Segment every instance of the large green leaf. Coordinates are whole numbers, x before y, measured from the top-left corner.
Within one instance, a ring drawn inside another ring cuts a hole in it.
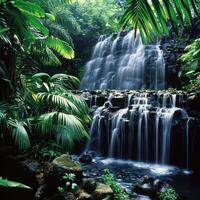
[[[79,140],[84,138],[88,138],[88,135],[79,119],[73,115],[60,112],[52,112],[50,113],[46,113],[42,115],[38,118],[37,129],[41,131],[41,133],[47,135],[51,134],[55,134],[58,143],[61,143],[64,147],[68,148],[71,147],[75,140]]]
[[[24,184],[18,182],[12,181],[5,179],[4,180],[1,176],[0,178],[0,186],[7,187],[15,187],[27,189],[31,189],[32,188]]]
[[[65,58],[70,59],[74,58],[74,51],[70,45],[64,41],[63,41],[58,38],[56,38],[52,36],[51,36],[46,39],[46,45],[50,48],[54,50],[59,53],[59,54]]]
[[[45,15],[45,13],[43,9],[35,3],[29,2],[30,1],[15,0],[14,3],[14,4],[17,8],[23,12],[25,12],[36,17],[44,17]]]
[[[8,126],[10,130],[13,140],[14,138],[15,144],[20,148],[18,149],[24,150],[29,148],[30,146],[30,142],[28,134],[24,126],[25,124],[22,122],[17,121],[16,119],[10,119],[12,118],[8,119]]]
[[[121,22],[124,27],[130,24],[135,30],[139,29],[141,34],[142,40],[145,42],[152,40],[163,35],[169,35],[168,24],[170,22],[175,32],[178,33],[180,23],[181,21],[182,27],[186,23],[191,23],[192,19],[192,13],[193,9],[197,16],[198,12],[197,10],[195,1],[191,0],[173,0],[169,1],[163,0],[126,0],[126,5],[124,14],[121,20]]]

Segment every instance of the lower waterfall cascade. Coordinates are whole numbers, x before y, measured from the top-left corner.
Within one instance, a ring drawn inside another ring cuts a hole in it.
[[[155,163],[179,165],[185,168],[189,169],[190,152],[189,137],[189,126],[190,118],[185,110],[186,94],[172,94],[160,91],[156,92],[121,91],[115,91],[92,91],[97,94],[92,94],[89,92],[83,92],[82,96],[88,99],[90,106],[93,111],[93,121],[91,125],[90,132],[91,139],[84,152],[94,151],[99,153],[106,157]],[[172,151],[176,151],[175,156]]]

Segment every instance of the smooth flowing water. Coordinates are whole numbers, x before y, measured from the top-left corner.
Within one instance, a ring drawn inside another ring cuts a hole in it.
[[[189,118],[183,106],[181,106],[182,100],[182,94],[179,95],[159,92],[155,93],[141,92],[132,91],[125,95],[120,92],[114,91],[107,95],[107,100],[102,106],[92,105],[93,109],[95,109],[94,116],[90,131],[91,135],[91,139],[87,146],[85,151],[93,150],[107,157],[124,159],[163,164],[176,164],[189,169]],[[115,105],[120,99],[124,101],[124,104],[120,107]],[[97,103],[99,97],[96,94],[94,104]],[[180,152],[174,156],[175,151]],[[177,145],[179,145],[178,149],[177,151]]]
[[[135,41],[133,37],[133,31],[127,33],[123,32],[118,34],[113,34],[109,37],[103,36],[100,37],[99,40],[94,49],[93,54],[90,60],[86,65],[84,75],[81,82],[81,89],[95,90],[98,89],[118,89],[122,90],[127,89],[140,89],[144,88],[155,89],[165,89],[165,63],[163,57],[163,53],[159,46],[159,42],[155,45],[143,45],[141,41],[140,34],[137,34]]]

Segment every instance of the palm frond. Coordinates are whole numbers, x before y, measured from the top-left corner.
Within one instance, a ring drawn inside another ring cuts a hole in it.
[[[168,24],[170,22],[175,32],[178,33],[179,25],[181,21],[182,27],[186,23],[192,23],[192,9],[198,16],[198,11],[197,11],[195,2],[192,0],[173,0],[169,1],[163,0],[126,0],[126,8],[123,16],[121,22],[124,27],[130,24],[135,30],[139,29],[141,34],[142,39],[144,42],[154,40],[157,36],[159,37],[164,34],[165,35],[169,35]]]
[[[47,105],[55,107],[59,107],[66,111],[67,113],[72,114],[72,113],[76,115],[80,114],[78,109],[71,101],[66,98],[62,96],[57,94],[47,93],[39,93],[35,96],[37,96],[35,100],[43,104],[44,106]]]
[[[15,119],[9,119],[8,122],[8,126],[10,130],[13,140],[14,138],[15,144],[20,148],[18,149],[24,150],[29,148],[30,146],[30,142],[28,134],[24,126],[25,124],[24,122],[20,122]]]
[[[58,53],[65,58],[70,59],[74,58],[74,51],[70,45],[66,42],[52,36],[48,37],[45,41],[46,45],[50,48],[54,50]]]
[[[78,116],[82,119],[83,123],[87,125],[88,124],[91,122],[91,117],[87,114],[89,113],[89,109],[84,99],[80,96],[74,95],[73,93],[69,92],[62,95],[65,95],[67,99],[68,99],[72,102],[73,102],[75,106],[79,109],[80,116]]]
[[[36,17],[44,17],[45,15],[45,13],[43,9],[35,3],[34,3],[27,1],[15,0],[14,3],[14,4],[17,8],[23,12],[27,13],[28,14],[32,15]]]
[[[66,28],[65,28],[61,25],[57,23],[54,22],[53,24],[52,22],[48,20],[48,22],[46,19],[45,23],[44,23],[47,28],[48,26],[48,28],[50,31],[50,35],[55,36],[53,37],[57,37],[62,40],[69,43],[72,47],[73,44],[72,39],[69,33]]]
[[[88,138],[88,135],[79,119],[73,115],[68,114],[59,112],[52,112],[50,113],[46,113],[42,115],[38,118],[37,129],[41,131],[41,133],[46,135],[48,134],[52,134],[54,133],[56,137],[58,143],[60,143],[66,147],[71,147],[75,140],[83,139],[84,138]]]
[[[80,83],[79,79],[73,76],[72,76],[65,74],[57,74],[53,75],[50,79],[50,82],[55,84],[58,85],[62,86],[66,89],[68,90],[72,90],[78,87]]]

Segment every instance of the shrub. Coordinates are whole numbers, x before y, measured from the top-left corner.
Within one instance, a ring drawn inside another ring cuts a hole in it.
[[[103,170],[103,173],[102,178],[105,184],[109,185],[112,189],[114,193],[114,199],[119,200],[123,200],[127,199],[125,200],[129,199],[128,195],[124,190],[117,182],[115,178],[111,175],[109,170],[108,169],[104,169],[106,170]]]

